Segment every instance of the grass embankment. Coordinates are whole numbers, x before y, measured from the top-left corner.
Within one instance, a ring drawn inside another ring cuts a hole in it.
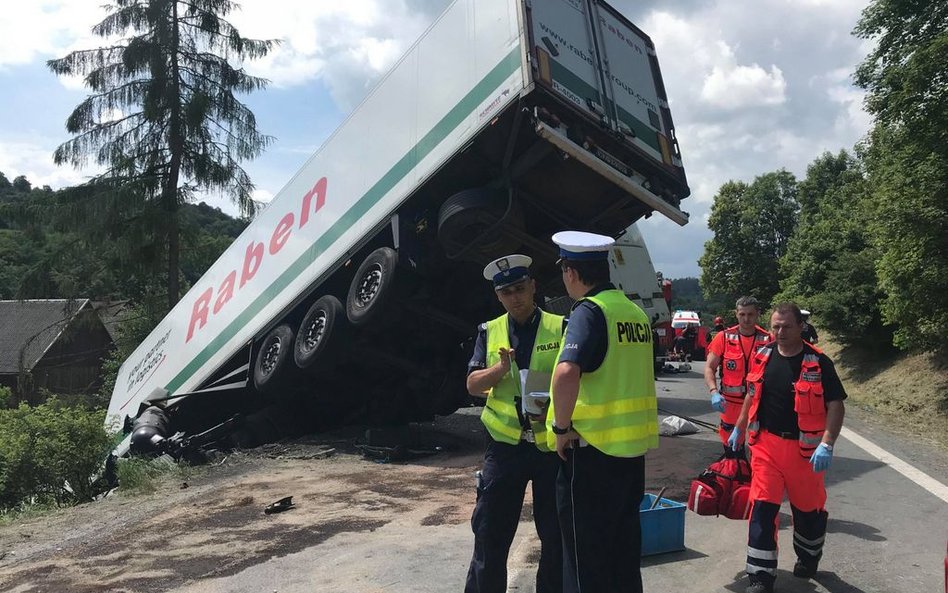
[[[866,352],[852,347],[843,347],[833,341],[830,336],[821,337],[820,348],[833,359],[849,396],[849,403],[872,411],[874,415],[902,431],[908,432],[948,450],[948,363],[935,353],[917,354],[893,353],[883,354]]]

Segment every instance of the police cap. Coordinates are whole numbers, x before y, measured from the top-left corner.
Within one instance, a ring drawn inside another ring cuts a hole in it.
[[[609,251],[616,242],[613,238],[603,235],[579,231],[562,231],[553,235],[552,240],[560,248],[560,260],[587,261],[608,259]]]
[[[483,273],[485,279],[493,281],[495,291],[506,287],[524,281],[530,277],[529,272],[529,267],[533,261],[531,257],[519,254],[513,254],[496,259],[484,268]]]

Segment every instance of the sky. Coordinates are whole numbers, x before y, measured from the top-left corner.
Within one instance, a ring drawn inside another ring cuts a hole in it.
[[[649,35],[655,43],[692,195],[681,204],[692,220],[683,228],[657,214],[640,224],[656,269],[669,278],[701,275],[697,262],[710,235],[707,220],[716,190],[728,180],[752,181],[758,175],[784,167],[802,179],[808,164],[825,151],[848,150],[866,134],[872,121],[863,109],[863,92],[852,85],[851,75],[871,46],[850,34],[869,0],[611,0],[611,4]],[[249,73],[271,80],[269,89],[242,97],[257,117],[258,129],[276,139],[264,155],[244,165],[256,185],[256,199],[269,201],[451,1],[441,0],[239,0],[240,10],[228,17],[244,37],[282,40],[280,47],[266,58],[244,64]],[[69,114],[89,93],[80,80],[55,77],[46,67],[47,60],[104,44],[90,29],[106,15],[102,7],[108,0],[1,0],[5,19],[0,20],[0,169],[9,179],[24,174],[36,186],[48,185],[55,189],[85,181],[96,170],[54,165],[51,153],[69,137],[64,125]],[[224,200],[207,200],[236,216],[236,208]]]

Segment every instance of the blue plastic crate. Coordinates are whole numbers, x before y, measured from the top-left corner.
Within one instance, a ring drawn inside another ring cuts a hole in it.
[[[646,556],[668,552],[684,550],[684,529],[686,505],[663,497],[654,509],[650,508],[656,499],[655,495],[646,493],[640,506],[640,513],[642,536],[642,555]]]

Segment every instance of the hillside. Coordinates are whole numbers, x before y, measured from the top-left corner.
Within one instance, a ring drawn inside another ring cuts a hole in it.
[[[871,418],[935,444],[948,451],[948,364],[934,353],[916,354],[899,353],[881,356],[843,347],[832,341],[832,337],[821,334],[820,347],[834,360],[849,395],[849,404],[859,406],[871,412]]]
[[[0,171],[0,299],[93,297],[118,299],[137,298],[150,293],[150,265],[163,258],[160,243],[146,237],[131,242],[122,240],[128,220],[118,220],[113,228],[99,231],[98,235],[85,236],[64,222],[58,214],[61,192],[45,187],[36,189],[22,174],[11,181]],[[247,221],[233,218],[219,209],[202,203],[182,205],[179,220],[181,239],[180,274],[185,287],[195,282],[247,225]]]

